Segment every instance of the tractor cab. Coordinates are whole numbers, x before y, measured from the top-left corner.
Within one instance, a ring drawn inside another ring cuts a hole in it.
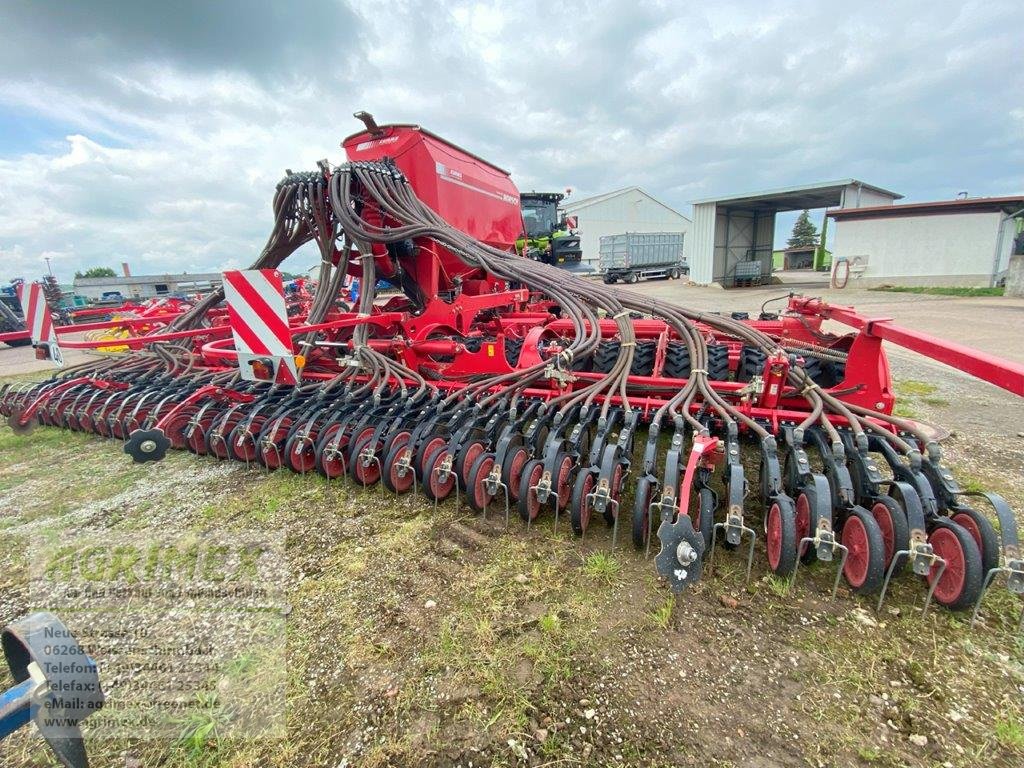
[[[566,196],[561,193],[546,193],[531,192],[519,194],[523,219],[523,234],[516,242],[516,251],[529,258],[555,266],[571,268],[581,262],[582,252],[575,217],[567,217],[559,208],[559,204]]]

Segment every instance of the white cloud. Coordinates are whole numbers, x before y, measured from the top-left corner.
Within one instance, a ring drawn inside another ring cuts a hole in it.
[[[128,261],[134,270],[201,270],[249,264],[269,230],[272,190],[285,168],[308,169],[321,157],[342,160],[338,142],[358,128],[350,113],[367,108],[383,122],[417,122],[511,170],[521,188],[573,188],[578,197],[637,183],[680,210],[694,197],[854,175],[921,199],[952,196],[965,187],[975,194],[1020,192],[1024,104],[1014,3],[863,4],[841,10],[802,0],[771,8],[744,2],[713,6],[671,3],[358,3],[352,11],[332,0],[282,21],[277,11],[189,1],[172,13],[142,5],[91,3],[90,14],[59,14],[43,0],[0,32],[0,114],[28,116],[37,123],[17,145],[0,137],[0,277],[42,274],[42,254],[49,252],[62,280],[78,269]]]

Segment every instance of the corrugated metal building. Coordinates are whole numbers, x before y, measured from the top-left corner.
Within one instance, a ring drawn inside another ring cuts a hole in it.
[[[634,186],[595,196],[562,203],[566,214],[577,217],[584,263],[596,266],[599,258],[600,240],[602,236],[629,233],[670,232],[684,234],[684,254],[688,252],[688,244],[691,220],[650,195],[638,187]]]
[[[771,274],[774,245],[775,217],[778,212],[838,206],[842,208],[890,205],[902,195],[853,179],[846,179],[754,193],[704,199],[693,202],[693,223],[689,249],[690,279],[699,284],[721,283],[729,285],[735,280],[739,264],[758,263],[765,279]]]
[[[983,287],[995,285],[1007,269],[1016,230],[1014,219],[1024,214],[1024,195],[1004,197],[978,198],[922,203],[829,210],[828,215],[836,221],[833,271],[841,283],[848,277],[849,286],[871,287],[883,284],[930,286]]]
[[[74,294],[96,300],[101,299],[104,293],[119,292],[125,299],[143,299],[181,294],[206,293],[221,285],[223,278],[222,273],[173,274],[105,277],[99,278],[74,278]]]

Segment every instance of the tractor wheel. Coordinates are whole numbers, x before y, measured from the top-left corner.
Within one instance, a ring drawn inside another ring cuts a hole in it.
[[[524,340],[520,338],[505,337],[505,355],[507,363],[514,368],[518,363],[522,350]]]
[[[848,548],[848,554],[843,573],[852,590],[859,594],[870,594],[878,591],[883,583],[885,572],[884,556],[885,550],[882,534],[877,523],[868,511],[858,507],[850,513],[842,528],[840,539],[842,544]]]
[[[1000,558],[1000,539],[994,527],[987,517],[976,510],[966,507],[958,507],[950,514],[950,519],[968,532],[979,548],[981,559],[983,576],[988,574],[992,569],[998,567]]]
[[[650,508],[657,485],[656,481],[649,477],[645,476],[638,480],[634,494],[634,506],[632,522],[632,541],[636,549],[641,550],[645,548],[649,538],[650,524]]]
[[[796,516],[794,505],[790,499],[779,496],[771,505],[765,522],[766,530],[766,545],[769,567],[776,576],[789,576],[795,567],[797,555]]]
[[[984,576],[980,551],[968,530],[953,522],[938,521],[929,535],[928,540],[936,554],[946,560],[946,567],[934,588],[934,600],[950,610],[959,611],[972,607],[980,596]],[[938,576],[940,565],[935,564],[926,578],[930,586]]]

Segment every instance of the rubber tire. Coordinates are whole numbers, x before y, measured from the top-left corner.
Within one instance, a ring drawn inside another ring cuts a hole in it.
[[[729,379],[730,372],[729,365],[729,350],[727,345],[721,344],[716,345],[708,345],[707,349],[708,353],[708,378],[715,381],[725,381]]]
[[[405,478],[392,477],[392,469],[399,459],[402,453],[409,448],[409,437],[404,440],[398,440],[392,441],[390,449],[383,463],[382,481],[385,487],[390,491],[397,494],[406,492],[414,487],[415,469],[410,466]]]
[[[715,513],[717,506],[717,496],[711,488],[700,488],[698,496],[698,514],[694,526],[702,536],[705,544],[705,552],[710,552],[714,533]]]
[[[658,483],[651,478],[644,475],[637,482],[634,494],[634,505],[632,521],[632,541],[635,548],[639,550],[645,549],[649,535],[650,529],[649,517],[650,513],[650,505]]]
[[[661,375],[666,378],[681,379],[688,379],[691,374],[691,360],[689,350],[686,344],[680,341],[670,341],[667,346]]]
[[[880,590],[885,578],[884,551],[884,543],[880,528],[872,515],[866,510],[859,508],[851,510],[840,534],[840,542],[849,547],[850,551],[843,574],[852,591],[858,594],[873,594]],[[866,550],[863,555],[864,565],[864,575],[859,584],[850,579],[848,571],[856,562],[857,553],[854,546],[854,535],[861,539],[860,544]]]
[[[979,548],[982,565],[983,577],[987,575],[991,570],[999,566],[1001,545],[999,536],[990,520],[983,514],[978,511],[968,507],[960,507],[950,511],[950,519],[955,523],[966,529],[975,541]]]
[[[455,490],[456,476],[453,468],[448,481],[435,487],[435,483],[440,483],[434,480],[434,469],[443,461],[443,457],[447,452],[447,446],[439,446],[431,451],[424,464],[427,469],[422,486],[424,493],[430,501],[440,502],[447,498]]]
[[[530,460],[530,453],[524,446],[519,446],[506,453],[505,461],[502,467],[502,482],[507,486],[511,504],[519,500],[519,487],[523,468]],[[519,463],[518,469],[514,466]]]
[[[736,371],[736,380],[740,382],[748,382],[756,375],[762,375],[767,357],[763,351],[757,348],[748,346],[744,346],[741,350]]]
[[[628,284],[635,284],[640,280],[637,274],[631,272],[624,277],[624,282]]]
[[[574,485],[571,503],[571,513],[570,517],[573,531],[576,536],[582,537],[592,521],[592,512],[585,497],[594,491],[593,490],[597,483],[598,473],[590,469],[580,470],[577,476]]]
[[[372,433],[363,437],[354,444],[351,456],[351,462],[349,468],[349,475],[353,482],[362,487],[370,488],[380,481],[384,468],[379,464],[372,461],[368,467],[363,467],[359,458],[364,449],[375,441]]]
[[[890,567],[895,552],[908,549],[910,540],[909,524],[904,510],[895,500],[886,495],[879,495],[873,502],[869,510],[879,526],[885,540],[891,537],[891,543],[886,540],[886,548],[884,560],[886,569]],[[900,573],[905,566],[907,559],[904,554],[893,572],[894,575]]]
[[[786,577],[792,574],[797,558],[797,546],[795,516],[795,508],[791,502],[780,498],[773,502],[769,508],[765,521],[766,547],[769,567],[776,576]]]
[[[492,471],[494,463],[494,453],[484,452],[477,456],[472,466],[467,473],[466,495],[470,507],[478,513],[483,513],[491,498],[487,496],[484,484],[484,480]]]
[[[631,362],[630,375],[639,376],[652,376],[656,358],[657,348],[657,342],[649,340],[639,340],[635,342],[633,358]]]
[[[983,579],[981,554],[977,545],[968,530],[953,522],[940,522],[931,531],[928,538],[936,553],[948,559],[955,550],[962,560],[960,566],[963,571],[963,582],[958,593],[947,596],[943,593],[944,582],[954,574],[957,564],[950,561],[933,595],[933,600],[951,611],[962,611],[973,607],[981,593]],[[926,578],[929,582],[938,565]]]
[[[621,346],[620,342],[612,340],[602,340],[598,344],[593,356],[591,368],[592,372],[604,374],[610,373],[616,362],[620,352]]]
[[[532,459],[523,467],[520,480],[519,495],[517,506],[521,519],[527,522],[534,520],[539,516],[542,506],[539,501],[536,501],[535,494],[533,504],[537,505],[536,513],[531,512],[530,489],[543,474],[543,461],[539,459]]]

